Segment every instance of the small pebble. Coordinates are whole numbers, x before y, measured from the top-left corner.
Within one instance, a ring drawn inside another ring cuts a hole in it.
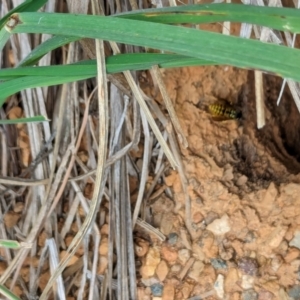
[[[209,211],[207,215],[204,220],[206,225],[208,225],[212,223],[213,221],[219,218],[219,215],[216,213],[212,211]]]
[[[161,282],[164,281],[169,271],[168,265],[167,265],[166,261],[162,260],[159,264],[156,269],[156,274],[159,279]]]
[[[197,281],[198,281],[201,273],[203,272],[204,268],[204,264],[200,261],[196,261],[193,265],[191,269],[188,274],[188,278],[189,277],[194,280]]]
[[[182,249],[178,251],[178,258],[180,262],[181,262],[184,266],[190,257],[190,251],[187,249]]]
[[[97,274],[103,275],[107,269],[108,265],[108,258],[105,256],[100,256],[98,261],[98,265]]]
[[[174,220],[174,214],[171,212],[165,212],[162,217],[161,219],[160,226],[160,230],[164,235],[168,235],[172,232]]]
[[[109,242],[107,236],[103,237],[102,237],[99,248],[99,254],[103,256],[106,256],[108,254]]]
[[[163,246],[161,249],[161,254],[164,259],[168,262],[173,262],[177,260],[178,255],[177,251],[166,246]]]
[[[179,273],[180,272],[182,268],[180,264],[176,264],[172,266],[170,270],[171,270],[172,273]]]
[[[289,289],[288,292],[289,297],[290,297],[294,300],[300,300],[300,285],[295,285]]]
[[[279,255],[275,255],[272,259],[270,265],[273,271],[276,272],[277,272],[279,268],[280,268],[283,263],[283,260],[281,256]]]
[[[214,288],[218,297],[221,299],[224,299],[224,276],[220,274],[219,274],[217,278],[217,279],[214,284]]]
[[[163,293],[162,300],[174,300],[175,296],[175,289],[174,284],[170,283],[166,284],[165,284]]]
[[[144,278],[148,278],[153,276],[157,267],[161,260],[160,257],[160,253],[158,248],[156,247],[151,247],[145,257],[145,262],[144,260],[143,265],[140,269],[141,276]]]
[[[158,297],[162,296],[163,290],[163,285],[159,283],[155,283],[157,284],[154,284],[150,286],[151,290],[153,296],[158,296]]]
[[[294,238],[290,241],[289,246],[293,247],[293,246],[299,249],[300,249],[300,231],[296,231],[294,235]]]
[[[241,286],[244,290],[247,290],[253,288],[254,282],[254,277],[249,275],[242,275],[242,279]]]
[[[196,224],[197,224],[203,221],[204,217],[203,216],[200,212],[195,212],[192,217],[193,222]]]
[[[294,248],[290,248],[289,247],[288,252],[284,258],[285,262],[289,263],[293,261],[299,257],[300,256],[300,252],[299,249]]]
[[[220,259],[212,258],[211,261],[211,263],[214,268],[214,269],[218,270],[219,269],[226,269],[227,267],[227,266],[226,262]]]
[[[256,259],[249,257],[242,257],[238,262],[238,268],[246,274],[251,276],[255,276],[257,274],[258,270],[258,264],[256,260]]]
[[[243,176],[239,177],[236,183],[237,186],[241,186],[245,184],[248,180],[248,179],[245,175],[241,175]]]
[[[143,278],[141,279],[142,283],[147,287],[151,287],[151,286],[159,283],[159,280],[155,277],[151,277],[149,278],[145,278],[147,279]]]
[[[258,295],[256,291],[254,289],[250,289],[248,290],[243,292],[242,295],[242,300],[256,300],[258,299]]]
[[[277,298],[274,298],[274,294],[269,291],[265,290],[261,289],[263,290],[259,290],[258,295],[258,300],[273,300]],[[279,299],[282,300],[284,299]],[[290,298],[289,300],[291,300]]]
[[[255,241],[256,239],[256,235],[254,231],[249,231],[246,235],[244,239],[244,242],[247,243],[251,243]]]
[[[177,243],[178,239],[178,234],[176,233],[170,233],[168,236],[168,243],[171,245],[175,245]]]
[[[216,235],[222,235],[230,231],[231,228],[229,223],[229,219],[228,215],[225,214],[219,219],[214,220],[212,223],[207,226],[207,230],[211,231],[212,232]]]

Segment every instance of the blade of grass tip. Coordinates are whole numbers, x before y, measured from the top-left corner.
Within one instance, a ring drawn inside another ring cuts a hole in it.
[[[78,37],[66,36],[54,36],[41,44],[31,51],[30,54],[21,61],[18,66],[23,67],[33,65],[37,63],[43,56],[49,53],[49,52],[62,46],[70,43],[75,41],[79,39]]]
[[[74,75],[74,77],[70,76],[71,77],[65,77],[55,76],[57,77],[49,76],[39,76],[41,77],[33,76],[29,76],[18,78],[12,79],[1,84],[0,107],[3,105],[7,97],[21,90],[37,87],[49,86],[72,82],[75,81],[82,80],[90,78],[95,76],[87,75]]]
[[[8,289],[5,286],[1,285],[0,285],[0,293],[6,297],[10,300],[22,300],[19,297],[14,294]]]
[[[21,118],[9,120],[0,120],[0,124],[2,125],[15,124],[19,124],[28,123],[39,122],[50,121],[46,116],[42,116],[40,115],[38,116],[31,117],[25,118]]]
[[[12,249],[17,249],[21,248],[21,244],[17,241],[11,240],[0,240],[0,247],[2,247]]]

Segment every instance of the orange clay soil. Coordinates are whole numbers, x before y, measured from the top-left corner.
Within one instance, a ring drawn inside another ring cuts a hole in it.
[[[188,190],[191,201],[191,217],[192,229],[188,231],[185,225],[185,200],[178,173],[170,169],[166,175],[164,184],[171,189],[172,197],[165,193],[150,202],[153,215],[151,222],[169,238],[162,243],[152,238],[137,240],[136,246],[143,254],[138,256],[140,282],[139,299],[188,299],[198,295],[204,299],[289,299],[288,295],[295,300],[300,293],[299,277],[300,255],[300,203],[299,166],[297,154],[297,147],[299,131],[299,114],[287,90],[284,94],[280,107],[276,106],[281,80],[270,76],[265,77],[265,92],[267,125],[261,130],[256,130],[255,98],[253,92],[253,73],[226,66],[216,67],[212,66],[164,70],[164,80],[189,144],[187,149],[181,149],[185,173],[188,180]],[[207,105],[219,103],[220,99],[231,104],[234,108],[242,112],[242,119],[219,121],[207,112]],[[164,108],[161,98],[149,80],[144,86],[145,91]]]

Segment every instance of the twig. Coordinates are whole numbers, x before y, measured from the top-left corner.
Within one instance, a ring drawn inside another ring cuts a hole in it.
[[[132,225],[134,229],[134,227],[139,214],[142,201],[144,194],[145,187],[148,175],[148,168],[150,151],[149,146],[150,148],[150,137],[148,125],[146,118],[143,112],[141,112],[142,122],[144,130],[145,141],[144,142],[144,148],[143,163],[140,182],[138,195],[133,215],[132,220]]]
[[[162,234],[159,230],[155,228],[151,225],[143,220],[139,218],[136,221],[136,225],[138,225],[144,229],[150,234],[152,234],[156,236],[161,242],[165,241],[166,239],[165,235]]]
[[[195,258],[191,257],[187,262],[186,264],[180,273],[178,277],[181,281],[183,280],[187,273],[194,263],[195,262]]]

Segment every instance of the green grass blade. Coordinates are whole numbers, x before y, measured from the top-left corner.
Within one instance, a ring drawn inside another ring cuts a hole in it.
[[[36,64],[38,60],[39,60],[45,55],[51,51],[62,46],[79,39],[78,37],[66,36],[55,36],[47,40],[38,46],[26,57],[20,62],[19,66],[28,66]]]
[[[1,285],[0,286],[0,293],[4,296],[8,298],[6,299],[15,300],[20,300],[20,298],[15,295],[8,289],[5,286]]]
[[[4,100],[11,95],[25,88],[29,88],[47,86],[65,83],[94,77],[97,75],[96,62],[95,60],[89,60],[87,61],[82,61],[75,64],[59,66],[33,67],[23,67],[4,69],[0,70],[0,80],[7,80],[0,84],[1,89],[0,102],[0,106],[3,105]],[[163,68],[202,65],[211,65],[215,64],[214,62],[201,60],[202,59],[191,58],[180,55],[172,54],[148,53],[139,53],[135,54],[122,54],[108,57],[106,61],[107,73],[115,73],[130,70],[142,70],[149,69],[154,65],[158,65]],[[5,122],[6,124],[15,120],[0,121],[0,124]]]
[[[39,76],[41,77],[35,76],[21,77],[4,82],[0,84],[1,91],[0,100],[0,108],[4,103],[6,98],[11,95],[19,91],[28,88],[48,86],[56,85],[64,83],[72,82],[80,80],[84,80],[89,78],[92,76],[78,75],[74,75],[66,78],[60,77]]]
[[[6,44],[9,39],[11,34],[6,30],[3,28],[1,28],[0,31],[0,51],[2,51],[2,50]]]
[[[27,123],[40,122],[49,121],[49,119],[44,116],[40,115],[39,115],[37,116],[36,116],[28,118],[21,118],[9,120],[0,120],[0,125],[9,125],[16,124]],[[1,243],[0,245],[1,247]]]
[[[20,249],[21,247],[20,243],[18,241],[12,240],[6,240],[0,239],[0,247],[12,249]]]
[[[284,30],[296,33],[300,33],[300,10],[289,8],[266,7],[237,4],[207,4],[203,5],[191,5],[153,9],[147,9],[114,15],[114,17],[160,23],[169,24],[196,24],[229,21],[234,22],[249,23],[284,31]]]
[[[40,77],[38,76],[51,77],[57,77],[55,78],[64,77],[85,76],[95,77],[97,73],[96,70],[96,60],[88,60],[86,61],[82,61],[74,64],[66,65],[53,66],[31,67],[32,66],[27,67],[9,68],[0,70],[0,80],[8,80],[17,78],[25,76]]]
[[[216,62],[195,58],[187,57],[182,55],[174,54],[148,53],[136,53],[132,54],[125,54],[110,56],[106,59],[107,73],[115,73],[122,72],[128,70],[143,70],[150,69],[152,66],[157,65],[162,68],[167,68],[187,66],[206,65],[212,65],[216,64]]]
[[[26,0],[18,6],[16,7],[12,10],[0,20],[0,29],[3,26],[11,15],[18,12],[30,12],[35,11],[41,8],[47,1],[48,0]]]
[[[269,27],[280,30],[286,30],[287,26],[290,31],[295,32],[300,30],[300,10],[285,8],[280,9],[272,7],[248,6],[232,4],[211,4],[209,5],[193,5],[141,10],[137,12],[136,11],[114,15],[116,17],[127,19],[140,20],[154,22],[169,24],[185,24],[190,23],[195,24],[217,22],[227,21],[240,22],[246,22]],[[55,36],[37,47],[31,54],[22,61],[20,65],[24,66],[33,65],[44,55],[50,51],[68,43],[80,39],[77,37],[71,37]]]
[[[232,36],[226,36],[221,34],[188,28],[154,23],[132,20],[125,20],[120,18],[84,15],[58,14],[34,13],[22,13],[16,16],[20,21],[10,29],[12,33],[46,33],[60,35],[66,35],[111,40],[122,43],[130,44],[168,51],[191,57],[202,59],[209,61],[214,61],[219,64],[232,65],[236,67],[258,69],[274,73],[280,76],[300,81],[300,76],[299,67],[296,62],[300,61],[300,51],[296,49],[291,49],[287,47],[264,43],[254,40],[247,40]]]
[[[191,58],[180,55],[172,54],[150,53],[133,53],[129,54],[121,54],[107,57],[106,61],[107,73],[111,74],[121,72],[128,70],[144,70],[149,69],[154,65],[158,65],[163,68],[176,67],[195,65],[210,65],[215,64],[214,62]],[[82,76],[88,76],[93,77],[97,75],[96,64],[96,60],[87,60],[85,61],[81,61],[74,64],[57,66],[29,67],[8,68],[0,70],[0,80],[8,80],[24,76],[39,76],[72,77],[76,74]]]

